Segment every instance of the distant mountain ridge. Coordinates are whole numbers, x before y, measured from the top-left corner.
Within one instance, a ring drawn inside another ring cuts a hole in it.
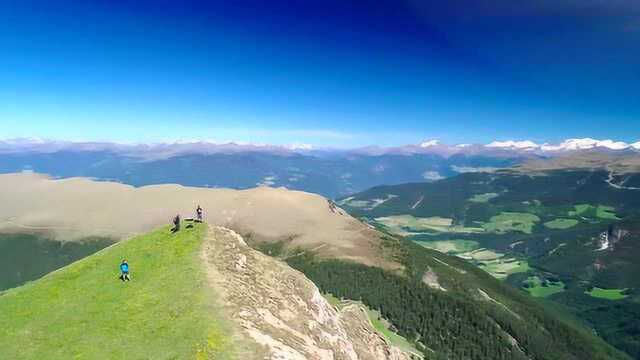
[[[277,145],[227,143],[223,144],[205,141],[191,141],[149,144],[122,144],[107,142],[84,142],[54,141],[36,138],[0,140],[0,173],[31,171],[48,174],[54,177],[86,177],[115,181],[137,186],[167,183],[175,183],[188,186],[246,189],[256,186],[272,186],[317,193],[330,198],[334,198],[358,192],[375,186],[437,180],[468,172],[488,172],[501,168],[517,166],[534,169],[595,166],[602,168],[613,162],[624,160],[621,164],[635,163],[639,153],[637,143],[631,145],[610,140],[572,139],[557,145],[538,145],[530,141],[516,141],[494,142],[486,145],[468,144],[448,145],[431,139],[420,144],[395,147],[383,147],[375,146],[351,149],[314,148],[305,144]]]
[[[155,159],[187,154],[201,154],[251,152],[262,152],[278,154],[306,154],[330,156],[340,154],[364,154],[371,155],[394,154],[436,154],[447,156],[458,154],[475,154],[484,153],[504,156],[510,153],[531,153],[553,155],[560,152],[598,149],[620,151],[625,150],[640,151],[640,141],[629,143],[608,139],[601,140],[590,138],[570,138],[555,144],[549,143],[539,144],[530,140],[510,140],[492,141],[486,144],[446,144],[434,139],[426,140],[421,143],[390,147],[371,146],[348,148],[316,147],[310,144],[298,143],[283,145],[235,142],[220,142],[201,140],[146,143],[123,143],[103,141],[74,141],[52,140],[35,137],[22,138],[0,139],[0,153],[32,152],[83,151],[108,151],[138,157]]]

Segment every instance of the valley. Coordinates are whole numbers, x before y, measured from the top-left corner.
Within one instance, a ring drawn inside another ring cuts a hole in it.
[[[636,224],[640,216],[640,192],[630,188],[613,187],[608,183],[609,173],[604,170],[558,170],[530,173],[508,169],[489,173],[465,174],[431,183],[377,187],[338,201],[345,210],[382,231],[401,236],[422,246],[458,257],[532,296],[559,304],[594,328],[606,339],[636,357],[640,355],[640,338],[633,328],[609,326],[613,318],[591,316],[594,310],[613,315],[620,308],[633,313],[638,307],[640,285],[635,275],[640,269],[640,263],[632,259],[640,254],[640,233]],[[385,196],[392,199],[372,209],[350,206],[350,202],[364,202]],[[421,199],[419,206],[414,206],[416,199]]]

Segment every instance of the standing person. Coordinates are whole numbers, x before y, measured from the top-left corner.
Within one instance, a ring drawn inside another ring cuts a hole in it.
[[[196,210],[197,216],[197,220],[198,222],[202,222],[203,209],[201,208],[199,204],[198,205]]]
[[[120,278],[123,282],[126,281],[130,281],[129,272],[129,265],[126,259],[123,259],[121,264],[120,265],[121,274]]]
[[[174,227],[172,230],[174,232],[176,232],[180,230],[180,216],[181,215],[177,214],[174,219],[173,221]]]

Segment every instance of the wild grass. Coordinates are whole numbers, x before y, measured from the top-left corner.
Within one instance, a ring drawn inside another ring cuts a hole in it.
[[[37,281],[7,291],[0,298],[0,359],[171,359],[206,358],[229,359],[228,340],[223,322],[216,318],[212,300],[214,295],[208,291],[205,275],[198,258],[198,250],[206,230],[206,226],[197,224],[194,228],[172,234],[167,227],[117,244],[50,274]],[[118,279],[120,261],[125,258],[129,261],[132,281],[124,283]]]

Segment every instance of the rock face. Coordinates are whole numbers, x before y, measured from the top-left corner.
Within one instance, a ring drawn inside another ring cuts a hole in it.
[[[253,346],[242,355],[245,359],[283,359],[302,360],[325,359],[365,360],[391,359],[410,359],[410,355],[388,344],[384,338],[374,330],[363,308],[356,304],[349,305],[338,311],[327,302],[316,286],[301,273],[291,268],[282,262],[267,256],[249,247],[238,234],[225,228],[212,226],[203,247],[202,258],[207,269],[210,284],[221,297],[223,307],[235,325],[242,338],[253,340]]]

